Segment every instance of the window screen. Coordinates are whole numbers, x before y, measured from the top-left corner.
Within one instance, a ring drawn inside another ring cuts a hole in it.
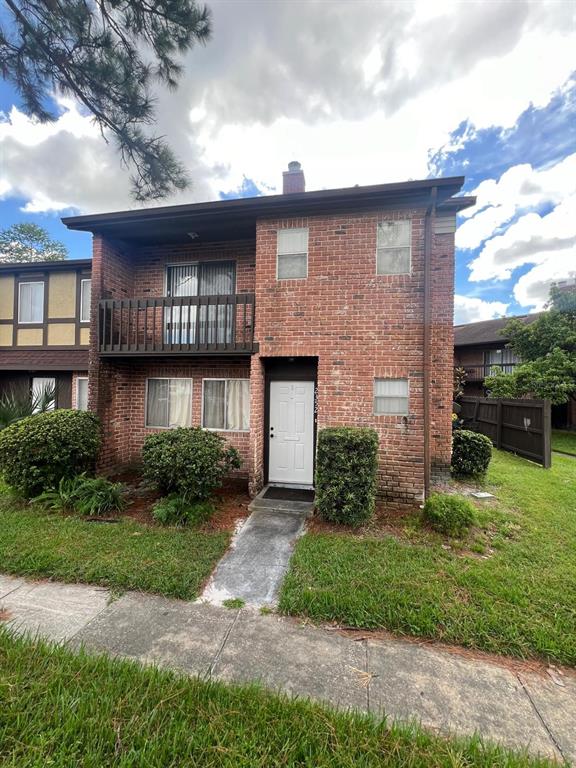
[[[148,379],[146,418],[146,426],[170,428],[191,426],[192,379]]]
[[[406,219],[395,221],[386,221],[378,223],[377,238],[377,275],[409,273],[411,268],[411,221]]]
[[[18,319],[19,323],[42,323],[44,314],[44,282],[22,282],[19,286],[19,304]]]
[[[277,279],[291,279],[306,278],[308,270],[308,229],[304,228],[294,229],[288,229],[278,230],[277,237]]]
[[[408,402],[409,388],[407,379],[374,379],[374,414],[408,415]]]
[[[245,431],[249,429],[250,402],[250,380],[236,379],[205,379],[203,383],[203,427],[209,429],[235,431]]]
[[[81,279],[81,291],[80,314],[80,322],[90,322],[91,287],[91,279]]]

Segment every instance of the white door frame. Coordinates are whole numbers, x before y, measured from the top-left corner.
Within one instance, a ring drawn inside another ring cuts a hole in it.
[[[303,380],[291,379],[287,375],[286,379],[271,379],[268,383],[268,394],[267,403],[265,445],[267,464],[267,484],[273,486],[290,487],[294,488],[313,489],[314,485],[315,453],[316,430],[315,409],[316,385],[314,380],[310,379]],[[272,441],[277,438],[271,438],[272,427],[276,427],[276,432],[278,436],[278,425],[272,424],[273,404],[273,391],[276,385],[304,385],[308,390],[308,394],[312,396],[309,401],[310,407],[310,414],[306,414],[307,426],[311,432],[307,435],[305,431],[305,445],[304,449],[306,465],[308,472],[304,482],[300,479],[283,479],[276,476],[272,467],[272,457],[271,450],[273,445]]]

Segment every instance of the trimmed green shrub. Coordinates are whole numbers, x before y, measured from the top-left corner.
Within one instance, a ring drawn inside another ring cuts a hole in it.
[[[155,520],[163,525],[176,525],[180,526],[189,525],[199,525],[208,520],[214,512],[214,505],[209,501],[200,501],[195,503],[191,503],[184,497],[175,494],[172,494],[160,500],[154,504],[152,511],[152,515]]]
[[[360,525],[371,517],[375,507],[378,436],[375,430],[367,428],[347,427],[321,429],[318,435],[316,470],[316,508],[320,516],[328,521],[356,526]]]
[[[8,426],[0,432],[0,472],[7,483],[25,496],[30,497],[50,488],[57,488],[61,478],[70,478],[83,472],[92,470],[100,447],[99,421],[95,415],[87,411],[61,409],[38,414],[22,419]]]
[[[451,467],[453,475],[460,476],[473,476],[480,475],[486,472],[492,456],[492,443],[486,435],[468,430],[457,430],[453,434]]]
[[[241,464],[239,453],[218,434],[196,427],[186,428],[182,427],[147,436],[142,451],[144,477],[155,483],[163,494],[170,494],[174,493],[186,498],[190,503],[209,498],[215,489],[221,486],[223,478],[232,470],[240,468]]]
[[[441,533],[452,536],[458,536],[465,532],[476,520],[475,508],[469,500],[462,496],[445,494],[433,494],[426,500],[423,510],[422,517],[424,522]]]

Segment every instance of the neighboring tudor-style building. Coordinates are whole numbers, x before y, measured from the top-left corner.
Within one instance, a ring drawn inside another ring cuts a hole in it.
[[[16,394],[38,394],[47,387],[56,391],[56,407],[87,407],[91,292],[91,259],[52,262],[17,264],[0,264],[0,393],[12,392]]]
[[[298,163],[291,163],[284,177],[284,194],[63,219],[68,228],[94,234],[92,273],[92,330],[90,352],[89,408],[100,415],[104,430],[102,470],[137,461],[147,434],[179,425],[199,425],[219,432],[239,450],[252,493],[265,483],[313,487],[316,430],[331,425],[374,426],[380,437],[379,491],[389,499],[420,499],[433,474],[446,472],[450,464],[452,384],[454,235],[456,212],[475,203],[473,198],[455,198],[464,181],[461,177],[312,192],[304,192],[304,175]]]

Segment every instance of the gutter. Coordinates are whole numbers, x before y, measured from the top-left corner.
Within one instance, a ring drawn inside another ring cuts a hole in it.
[[[430,493],[431,475],[430,432],[431,428],[430,419],[430,391],[431,351],[430,347],[431,337],[431,264],[434,220],[436,215],[437,187],[433,185],[430,195],[430,201],[425,216],[424,269],[424,303],[423,312],[424,316],[423,339],[423,410],[424,432],[424,498],[428,498]]]

